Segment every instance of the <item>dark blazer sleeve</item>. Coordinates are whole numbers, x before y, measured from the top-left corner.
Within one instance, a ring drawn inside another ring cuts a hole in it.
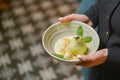
[[[84,14],[89,17],[89,19],[93,22],[94,26],[97,26],[99,21],[99,17],[98,6],[97,1],[96,4],[90,7]]]
[[[120,53],[120,48],[114,48],[108,47],[108,52],[109,54],[105,63],[114,64],[120,64],[120,55],[119,57]]]

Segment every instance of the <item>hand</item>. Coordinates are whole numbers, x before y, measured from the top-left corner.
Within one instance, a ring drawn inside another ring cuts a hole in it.
[[[81,14],[73,14],[60,18],[59,19],[60,22],[66,22],[73,21],[74,20],[83,22],[91,26],[93,26],[93,24],[91,20],[85,15]]]
[[[75,65],[79,66],[83,66],[90,67],[98,65],[104,63],[107,58],[108,54],[108,49],[103,49],[101,50],[100,50],[95,53],[91,55],[81,55],[79,56],[80,60],[80,62]]]

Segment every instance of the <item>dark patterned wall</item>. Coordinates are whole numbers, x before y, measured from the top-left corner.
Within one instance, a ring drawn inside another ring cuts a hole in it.
[[[47,27],[56,22],[57,22],[59,17],[75,12],[79,3],[79,0],[11,0],[9,8],[7,11],[3,11],[0,16],[1,16],[0,36],[0,80],[82,80],[81,72],[80,71],[80,67],[76,67],[75,65],[66,64],[52,59],[45,51],[42,46],[41,39],[43,33]]]

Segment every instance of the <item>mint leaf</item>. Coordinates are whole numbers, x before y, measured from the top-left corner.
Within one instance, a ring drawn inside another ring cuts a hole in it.
[[[64,56],[59,54],[54,53],[53,55],[59,58],[64,59]]]
[[[86,43],[88,43],[92,41],[92,37],[91,36],[87,36],[82,38]]]
[[[77,36],[78,34],[81,38],[83,35],[83,30],[82,26],[79,26],[77,29]]]

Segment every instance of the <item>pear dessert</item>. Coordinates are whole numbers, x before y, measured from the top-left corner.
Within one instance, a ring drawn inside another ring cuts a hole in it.
[[[82,54],[87,54],[88,50],[88,48],[86,44],[92,41],[92,37],[91,36],[87,36],[83,37],[83,30],[82,26],[79,26],[76,32],[77,32],[76,35],[73,35],[60,38],[56,43],[55,42],[54,49],[55,53],[52,54],[59,58],[69,60],[77,60],[79,59],[75,56]]]

